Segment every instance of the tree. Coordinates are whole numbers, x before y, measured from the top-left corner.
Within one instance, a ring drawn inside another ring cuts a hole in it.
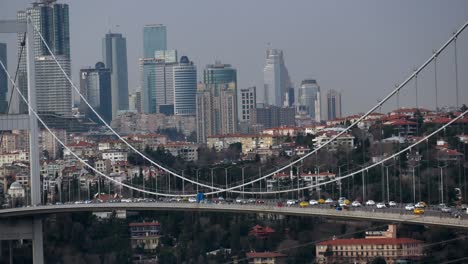
[[[377,257],[373,259],[371,263],[372,264],[386,264],[386,262],[384,258],[382,257]]]

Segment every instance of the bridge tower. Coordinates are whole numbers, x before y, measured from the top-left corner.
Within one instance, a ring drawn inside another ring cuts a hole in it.
[[[17,130],[29,130],[29,153],[30,171],[31,193],[31,205],[36,206],[41,205],[41,189],[40,178],[39,155],[38,128],[38,122],[36,117],[32,111],[28,111],[28,114],[7,114],[0,117],[0,131],[19,129]],[[34,264],[40,264],[44,263],[43,250],[43,232],[42,219],[38,217],[33,217],[32,221],[4,222],[0,222],[0,239],[5,237],[5,240],[18,239],[32,239],[33,255],[32,253]],[[32,108],[36,109],[35,69],[34,56],[34,27],[31,21],[27,18],[27,22],[19,22],[15,20],[0,20],[0,33],[26,33],[26,53],[28,93],[28,101]]]

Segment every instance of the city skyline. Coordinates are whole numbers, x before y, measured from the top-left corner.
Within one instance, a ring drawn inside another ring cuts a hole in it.
[[[305,78],[317,78],[324,90],[333,89],[344,92],[343,113],[348,114],[362,112],[359,94],[366,92],[370,99],[363,103],[366,107],[378,100],[382,90],[389,91],[397,81],[401,81],[412,68],[423,60],[425,56],[463,22],[468,15],[465,1],[453,1],[440,6],[438,1],[424,2],[425,8],[421,9],[419,3],[407,3],[403,5],[394,2],[382,4],[378,6],[371,2],[365,2],[360,5],[343,3],[345,12],[334,9],[334,3],[317,3],[301,4],[291,7],[279,2],[276,8],[268,8],[268,12],[261,11],[263,2],[255,3],[250,10],[241,10],[240,5],[229,3],[224,7],[232,9],[234,13],[246,17],[241,22],[234,18],[235,23],[223,20],[217,23],[225,27],[231,34],[220,32],[215,41],[202,37],[206,34],[201,27],[218,16],[212,15],[200,20],[190,20],[194,14],[182,12],[182,20],[160,13],[156,22],[146,11],[153,4],[146,2],[141,4],[145,9],[130,8],[125,9],[123,2],[118,1],[108,8],[109,14],[105,16],[96,15],[107,2],[95,3],[96,7],[84,20],[80,18],[89,2],[79,2],[61,1],[70,5],[70,29],[72,52],[72,73],[75,83],[80,68],[86,65],[91,65],[100,59],[99,38],[110,30],[125,35],[128,42],[129,91],[133,91],[139,82],[138,58],[142,56],[142,30],[145,24],[161,23],[167,26],[168,38],[168,46],[180,50],[180,55],[188,55],[200,69],[207,64],[218,59],[239,69],[238,88],[245,88],[251,86],[263,87],[262,71],[267,43],[272,43],[272,47],[282,49],[295,87]],[[30,6],[30,1],[16,1],[7,3],[0,13],[3,17],[14,19],[16,11]],[[4,40],[9,46],[9,57],[10,69],[16,60],[11,48],[11,39]],[[126,10],[128,16],[133,18],[131,22],[119,18],[117,9]],[[280,10],[289,16],[287,21],[274,21],[273,16],[278,15]],[[311,7],[324,12],[317,16],[303,16]],[[206,2],[198,4],[187,3],[188,10],[197,10],[206,6]],[[433,109],[434,103],[426,97],[420,100],[422,106]],[[452,86],[448,76],[440,76],[440,85]],[[447,93],[440,100],[442,106],[454,96]],[[412,103],[413,96],[407,96],[401,101],[402,106]],[[426,9],[438,8],[438,16],[434,17]],[[256,14],[269,20],[273,24],[269,28]],[[392,21],[391,13],[400,13],[399,21]],[[366,11],[373,10],[365,17],[359,17],[359,10]],[[186,42],[185,39],[196,36],[201,36],[195,41]],[[76,29],[84,26],[92,29],[85,32]],[[90,40],[80,44],[79,39],[84,36]],[[248,43],[239,43],[236,39],[249,39]],[[191,29],[185,21],[190,21],[196,30]],[[162,2],[162,6],[169,7],[173,4]],[[460,82],[466,81],[465,76],[460,76]],[[136,12],[141,12],[137,17],[131,15]],[[93,23],[94,27],[87,27],[87,23]],[[347,27],[342,27],[343,20],[347,23]],[[462,99],[466,98],[468,94],[462,93]],[[431,30],[430,39],[425,36]],[[363,35],[371,31],[373,36]],[[405,39],[396,43],[394,39]],[[282,29],[285,34],[278,34]],[[110,25],[121,25],[114,28]],[[424,85],[424,79],[420,83]]]

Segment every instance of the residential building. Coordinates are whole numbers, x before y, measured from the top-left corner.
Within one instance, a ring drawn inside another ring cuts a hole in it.
[[[256,88],[255,86],[247,88],[244,88],[240,90],[241,98],[241,113],[240,120],[250,122],[252,113],[252,109],[256,108],[257,103],[256,96]]]
[[[116,149],[112,150],[112,149],[110,150],[102,151],[101,154],[101,158],[104,160],[110,160],[111,162],[124,161],[126,162],[127,161],[128,153],[126,150],[118,150]]]
[[[237,111],[236,88],[236,84],[233,82],[229,83],[207,84],[199,84],[197,88],[196,101],[197,143],[206,143],[206,138],[212,135],[235,134],[237,131]]]
[[[54,114],[64,116],[71,116],[72,103],[71,86],[68,80],[59,67],[52,56],[37,56],[35,59],[35,66],[36,74],[35,78],[36,82],[37,112],[41,113]],[[70,73],[70,59],[63,55],[56,55],[55,57],[65,71],[65,72]]]
[[[288,71],[285,65],[283,55],[283,51],[279,49],[268,49],[266,52],[266,64],[264,68],[264,103],[275,106],[280,107],[284,106],[286,101],[287,102],[291,99],[286,98],[289,91],[292,86]],[[289,103],[285,104],[288,105]]]
[[[304,181],[306,186],[314,186],[320,183],[330,179],[335,178],[336,174],[327,171],[323,172],[315,171],[317,172],[311,173],[312,172],[305,173],[301,173],[300,176],[303,180]],[[320,187],[312,187],[314,188],[310,188],[310,190],[320,190]]]
[[[229,64],[224,64],[217,60],[214,64],[210,64],[205,67],[203,74],[203,83],[208,86],[212,85],[217,86],[220,84],[234,83],[236,97],[237,95],[237,70]],[[241,108],[240,101],[237,101],[236,109],[240,110]],[[242,115],[238,111],[237,116]]]
[[[106,123],[110,123],[112,119],[111,84],[111,73],[109,69],[105,67],[104,63],[100,62],[96,62],[95,68],[81,69],[80,72],[80,91],[87,101],[98,113],[102,117]],[[80,105],[80,112],[84,113],[85,117],[89,118],[98,123],[102,123],[99,119],[85,103],[82,99]]]
[[[327,120],[333,120],[337,118],[341,118],[342,114],[341,95],[341,93],[335,90],[331,89],[327,91],[327,101],[326,99],[327,107]]]
[[[324,147],[329,151],[337,151],[339,147],[350,150],[354,148],[354,136],[350,134],[346,133],[341,135]],[[323,145],[330,140],[339,133],[339,131],[333,130],[328,130],[326,131],[321,131],[317,133],[315,138],[313,139],[314,145],[314,147],[317,147]]]
[[[281,253],[271,252],[247,252],[246,255],[249,264],[286,264],[287,262],[287,255]]]
[[[132,111],[139,113],[143,112],[142,111],[142,101],[141,92],[138,90],[129,95],[129,110]]]
[[[110,69],[111,75],[111,97],[112,115],[112,119],[116,118],[118,110],[128,110],[128,80],[126,39],[119,33],[114,33],[108,32],[102,40],[102,52],[104,64]]]
[[[316,257],[318,263],[355,263],[362,264],[369,263],[374,259],[378,257],[383,257],[388,264],[401,263],[411,263],[420,261],[423,255],[423,241],[417,240],[410,238],[397,238],[396,225],[389,225],[388,231],[374,231],[366,232],[365,238],[337,239],[329,240],[321,242],[316,245]]]
[[[314,119],[318,124],[321,120],[321,96],[320,87],[315,79],[306,79],[301,82],[300,87],[298,91],[297,114],[300,115],[307,116]]]
[[[29,152],[20,151],[16,151],[18,152],[4,153],[0,154],[0,166],[12,164],[13,162],[20,161],[29,161]]]
[[[186,142],[170,142],[162,146],[164,147],[165,151],[166,150],[170,153],[175,157],[179,157],[186,161],[197,161],[198,159],[198,151],[199,145],[197,144]]]
[[[133,222],[129,223],[130,235],[131,245],[132,249],[136,249],[138,247],[142,247],[145,251],[149,251],[154,252],[159,244],[160,240],[161,224],[156,221],[151,222]]]
[[[21,199],[25,197],[25,190],[23,186],[19,183],[15,181],[11,184],[9,189],[8,190],[8,194],[11,198],[16,199]]]
[[[149,25],[145,25],[143,29],[143,58],[153,58],[156,51],[165,51],[167,48],[167,37],[166,26],[159,24],[153,24]]]
[[[7,92],[8,94],[8,84],[9,82],[5,70],[4,72],[3,69],[0,72],[0,114],[6,114],[8,109]],[[0,60],[4,65],[7,69],[8,62],[7,61],[7,45],[4,43],[0,43]]]
[[[69,77],[71,73],[70,68],[71,63],[70,56],[69,10],[68,4],[57,4],[55,0],[40,0],[34,2],[32,7],[17,12],[17,22],[26,22],[28,16],[31,16],[34,26],[38,29],[48,45],[63,67]],[[53,90],[45,94],[61,93],[54,95],[61,98],[61,105],[57,107],[50,107],[46,105],[47,98],[38,99],[37,104],[39,111],[55,110],[59,110],[59,115],[63,112],[67,114],[71,113],[71,86],[63,82],[64,77],[62,72],[51,58],[48,50],[42,41],[39,34],[35,31],[33,34],[33,42],[34,58],[38,58],[48,57],[47,61],[42,60],[41,65],[36,65],[36,82],[40,81],[50,77],[55,77],[60,78],[58,82],[52,85]],[[27,79],[26,54],[24,50],[20,60],[18,75],[18,86],[23,95],[28,98]],[[18,54],[20,54],[25,33],[18,33],[17,37],[18,49]],[[20,99],[19,106],[20,113],[28,113],[28,105]],[[35,94],[40,95],[39,88],[36,84],[37,93]],[[48,92],[44,82],[42,89]],[[38,107],[42,104],[45,109]],[[49,69],[42,69],[46,67]]]
[[[271,105],[257,105],[257,107],[251,110],[251,122],[253,126],[257,126],[259,130],[267,128],[277,127],[284,126],[295,126],[295,115],[296,111],[294,107],[279,107]]]
[[[196,111],[196,104],[197,82],[197,75],[196,66],[189,60],[187,56],[182,56],[178,65],[173,65],[173,77],[174,103],[174,114],[177,115],[187,116],[188,115],[195,115]]]

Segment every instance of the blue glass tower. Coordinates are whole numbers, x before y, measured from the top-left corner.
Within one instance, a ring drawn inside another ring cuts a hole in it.
[[[145,25],[143,31],[143,58],[154,58],[156,51],[161,50],[167,50],[167,40],[166,27],[161,24],[155,24],[153,25]]]

